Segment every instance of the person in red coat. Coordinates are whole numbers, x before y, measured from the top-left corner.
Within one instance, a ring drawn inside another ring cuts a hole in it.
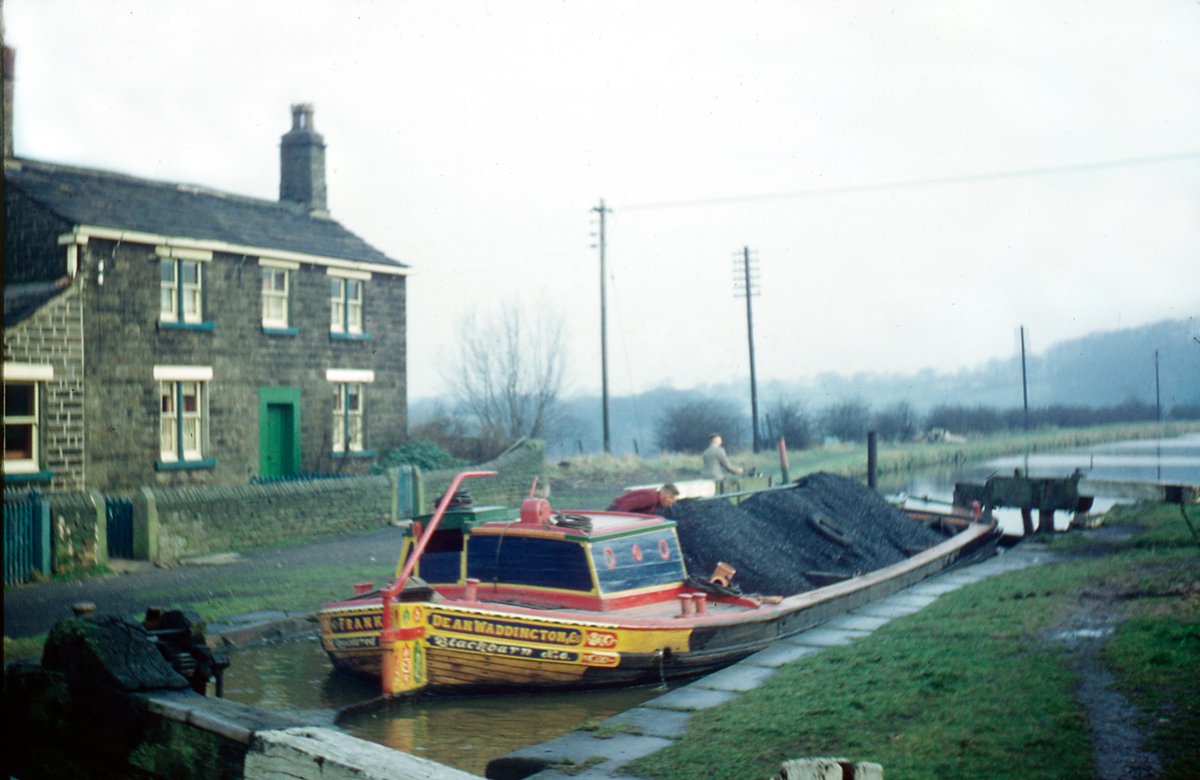
[[[679,495],[679,489],[672,483],[666,483],[658,488],[648,488],[630,491],[616,498],[607,509],[613,511],[644,514],[656,514],[658,510],[668,508],[674,504]]]

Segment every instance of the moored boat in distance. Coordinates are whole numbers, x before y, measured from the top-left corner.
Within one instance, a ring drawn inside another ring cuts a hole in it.
[[[629,684],[696,675],[716,670],[840,613],[889,594],[947,568],[992,553],[998,534],[994,523],[932,517],[913,519],[852,480],[820,474],[747,496],[678,502],[665,517],[590,510],[556,511],[546,499],[528,498],[517,513],[498,507],[452,506],[462,479],[491,473],[470,472],[457,476],[431,516],[415,519],[403,546],[393,583],[377,591],[362,583],[351,598],[326,605],[319,613],[322,644],[336,669],[380,678],[385,696],[429,690],[442,693],[503,689],[561,689]]]

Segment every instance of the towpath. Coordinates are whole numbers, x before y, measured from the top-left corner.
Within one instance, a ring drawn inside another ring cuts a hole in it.
[[[391,561],[402,546],[403,529],[390,526],[364,535],[323,540],[289,547],[249,553],[211,556],[170,568],[160,568],[147,562],[113,561],[112,567],[116,573],[74,580],[23,584],[4,587],[4,636],[15,639],[46,634],[57,621],[72,614],[72,604],[85,601],[95,604],[97,612],[131,616],[140,615],[149,606],[176,606],[206,600],[219,589],[223,578],[230,575],[261,574],[263,617],[278,620],[283,615],[272,611],[271,593],[278,589],[272,581],[274,572],[328,564],[366,565],[378,562],[383,557]],[[171,593],[171,604],[148,604],[151,594]]]

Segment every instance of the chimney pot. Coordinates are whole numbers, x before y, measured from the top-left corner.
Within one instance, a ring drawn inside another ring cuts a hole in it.
[[[325,146],[322,136],[315,131],[313,121],[314,106],[309,103],[292,104],[292,129],[282,136],[280,148],[281,158],[280,201],[304,205],[314,216],[327,216],[325,161]]]

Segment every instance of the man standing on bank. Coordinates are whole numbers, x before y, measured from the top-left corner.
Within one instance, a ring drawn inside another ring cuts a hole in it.
[[[613,511],[646,514],[655,514],[661,509],[666,509],[672,506],[678,497],[680,490],[672,483],[666,483],[658,488],[648,488],[631,491],[617,497],[607,509]]]
[[[731,464],[723,447],[723,439],[720,434],[715,433],[710,436],[710,442],[708,447],[702,454],[703,464],[702,475],[707,478],[719,481],[725,478],[725,472],[732,474],[740,475],[744,473],[744,468],[736,467]]]

